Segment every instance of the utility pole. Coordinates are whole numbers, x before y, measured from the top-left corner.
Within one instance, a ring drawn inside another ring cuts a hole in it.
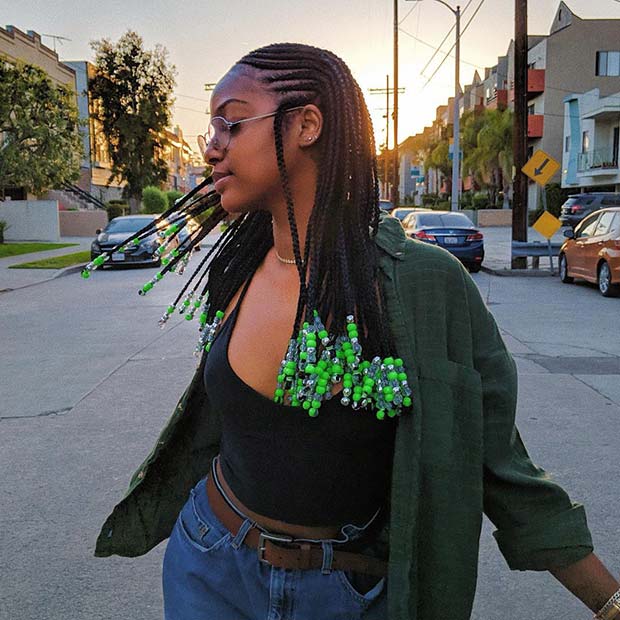
[[[393,125],[394,129],[394,163],[393,176],[392,195],[391,200],[394,207],[399,207],[399,192],[400,174],[399,165],[400,163],[398,149],[398,90],[399,86],[398,65],[398,0],[394,0],[394,67],[393,71],[394,75],[394,121]]]
[[[527,241],[528,189],[528,180],[522,169],[527,160],[527,64],[528,46],[527,23],[527,0],[515,0],[515,38],[514,113],[515,118],[514,125],[513,154],[515,169],[515,176],[513,184],[512,241]],[[527,268],[527,257],[511,258],[511,269],[517,269]]]
[[[456,24],[455,70],[454,120],[453,118],[453,130],[454,134],[453,143],[453,159],[452,182],[451,211],[459,211],[460,177],[460,79],[460,18],[461,14],[460,7],[458,5],[455,12]]]
[[[384,160],[384,191],[383,196],[387,199],[393,199],[389,192],[390,184],[390,180],[388,179],[389,169],[388,150],[389,152],[389,130],[390,108],[390,94],[393,94],[394,90],[389,84],[389,73],[386,77],[386,88],[370,88],[369,90],[370,94],[374,95],[385,94],[386,98],[386,134]],[[405,88],[403,87],[398,89],[398,93],[402,94],[405,92]]]

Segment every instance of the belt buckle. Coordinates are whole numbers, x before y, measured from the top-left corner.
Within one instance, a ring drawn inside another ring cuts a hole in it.
[[[257,549],[259,562],[266,564],[271,565],[269,561],[265,559],[264,555],[266,550],[265,543],[268,540],[277,543],[291,543],[294,541],[294,537],[289,536],[273,534],[261,531],[259,534],[259,540]]]

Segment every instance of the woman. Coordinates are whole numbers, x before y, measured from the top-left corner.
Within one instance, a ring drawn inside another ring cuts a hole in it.
[[[516,368],[475,286],[460,264],[444,251],[406,238],[397,220],[379,216],[375,152],[371,122],[361,92],[345,64],[332,53],[304,45],[280,44],[259,49],[242,58],[219,82],[211,97],[211,126],[203,145],[225,213],[240,215],[215,253],[208,275],[208,317],[203,332],[206,355],[158,443],[134,477],[129,492],[105,523],[98,541],[96,555],[139,555],[170,535],[164,563],[165,614],[168,620],[215,618],[377,618],[431,620],[469,618],[474,594],[482,509],[496,525],[499,547],[513,569],[549,570],[596,612],[619,586],[594,555],[583,510],[530,461],[515,428]]]

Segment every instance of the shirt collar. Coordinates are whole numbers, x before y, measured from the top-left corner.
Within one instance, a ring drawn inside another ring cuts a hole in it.
[[[407,239],[403,228],[398,219],[387,215],[384,213],[380,213],[378,231],[374,238],[375,243],[384,251],[391,256],[398,259],[403,260],[404,256],[405,243]]]

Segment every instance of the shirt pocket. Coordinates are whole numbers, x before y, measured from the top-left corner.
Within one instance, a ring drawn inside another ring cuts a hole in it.
[[[480,375],[475,369],[449,360],[439,359],[431,359],[426,361],[417,368],[419,388],[419,410],[421,417],[421,431],[422,461],[424,465],[433,468],[461,471],[464,477],[468,474],[480,475],[480,485],[482,478],[483,439],[482,388]]]

